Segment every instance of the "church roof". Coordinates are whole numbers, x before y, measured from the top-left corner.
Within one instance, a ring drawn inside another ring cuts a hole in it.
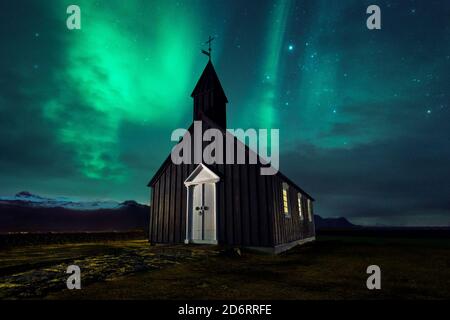
[[[204,93],[208,92],[215,91],[226,100],[224,102],[228,102],[227,98],[221,84],[217,74],[211,61],[211,59],[206,66],[191,95],[191,97]]]
[[[156,172],[147,185],[148,187],[152,187],[156,182],[169,164],[172,163],[170,152],[165,160]],[[316,201],[312,196],[290,179],[286,176],[279,170],[275,175],[279,177],[290,185],[296,188],[303,194],[313,201]],[[223,135],[230,134],[226,129],[222,128],[218,125],[212,120],[205,115],[202,115],[202,121],[210,125],[210,127],[216,128],[220,130]],[[246,152],[254,152],[245,144],[243,144]],[[187,131],[192,132],[194,128],[194,124],[193,122]],[[212,167],[208,166],[202,162],[206,166],[217,174],[219,174],[212,169]],[[234,138],[236,143],[240,142],[235,136]],[[260,162],[257,166],[261,166]]]

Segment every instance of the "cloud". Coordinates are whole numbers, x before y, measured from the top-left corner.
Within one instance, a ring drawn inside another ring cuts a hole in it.
[[[283,162],[281,170],[285,171],[317,199],[317,213],[326,216],[344,216],[354,218],[362,218],[357,221],[373,221],[388,222],[392,216],[405,222],[412,216],[422,216],[422,223],[426,223],[426,215],[439,215],[443,224],[450,220],[450,201],[448,197],[450,193],[450,166],[450,150],[446,121],[442,120],[415,127],[416,130],[407,131],[401,136],[361,145],[348,149],[322,149],[309,144],[298,145],[297,149],[282,155]]]

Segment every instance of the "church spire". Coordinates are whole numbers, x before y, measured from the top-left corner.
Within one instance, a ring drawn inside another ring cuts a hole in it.
[[[207,52],[203,50],[201,51],[208,56],[209,60],[192,93],[191,96],[194,100],[194,121],[201,120],[203,114],[205,115],[218,124],[222,128],[226,129],[226,105],[228,101],[219,79],[212,63],[211,58],[211,42],[214,38],[210,37],[207,43],[209,43],[209,51]]]

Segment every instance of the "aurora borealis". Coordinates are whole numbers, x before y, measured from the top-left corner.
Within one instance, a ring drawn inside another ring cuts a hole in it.
[[[323,216],[345,216],[355,223],[405,225],[448,225],[450,221],[450,3],[446,1],[391,1],[327,0],[231,1],[181,0],[139,1],[99,0],[18,1],[4,0],[0,5],[2,43],[0,53],[0,194],[11,194],[24,190],[44,195],[64,195],[92,199],[136,200],[148,203],[147,182],[171,150],[170,134],[174,129],[188,127],[192,120],[191,92],[207,60],[200,52],[209,34],[216,37],[213,47],[213,60],[228,99],[228,128],[280,128],[280,170],[317,199],[316,213]],[[382,11],[382,31],[369,31],[366,27],[366,7],[377,3]],[[66,29],[66,7],[71,4],[80,5],[82,17],[82,30]]]

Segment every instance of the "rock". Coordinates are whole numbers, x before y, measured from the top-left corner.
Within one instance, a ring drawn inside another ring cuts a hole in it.
[[[240,257],[242,256],[242,252],[240,248],[236,247],[232,247],[234,248],[229,248],[222,251],[221,252],[220,254],[224,256],[233,257]]]

